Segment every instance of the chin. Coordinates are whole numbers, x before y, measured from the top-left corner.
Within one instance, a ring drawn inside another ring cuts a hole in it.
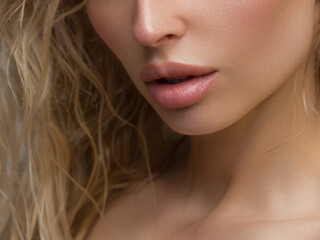
[[[155,110],[168,127],[174,131],[180,134],[187,135],[204,135],[216,133],[229,127],[237,122],[245,115],[244,112],[236,111],[232,108],[232,109],[221,108],[220,110],[213,107],[208,111],[208,109],[200,104],[185,108],[177,109],[165,109],[157,107],[154,107]]]

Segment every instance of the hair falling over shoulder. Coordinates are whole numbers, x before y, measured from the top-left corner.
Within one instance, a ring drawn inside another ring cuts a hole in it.
[[[99,38],[93,30],[86,16],[85,1],[75,0],[0,0],[0,7],[0,181],[0,239],[41,239],[50,240],[85,239],[90,229],[102,214],[112,196],[139,183],[151,183],[156,174],[168,169],[171,165],[173,153],[187,138],[170,131],[136,89],[118,60]]]

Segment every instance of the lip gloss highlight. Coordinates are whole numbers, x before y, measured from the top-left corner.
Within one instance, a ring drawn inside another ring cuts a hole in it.
[[[215,81],[217,77],[217,70],[205,75],[197,76],[183,82],[175,84],[163,83],[156,81],[146,83],[147,89],[151,96],[157,103],[163,107],[172,109],[176,108],[180,108],[189,106],[195,103],[205,96]]]

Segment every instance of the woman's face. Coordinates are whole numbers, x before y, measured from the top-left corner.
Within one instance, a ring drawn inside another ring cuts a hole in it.
[[[314,22],[318,19],[319,8],[317,0],[139,0],[88,0],[87,7],[88,16],[93,26],[99,35],[120,60],[137,88],[165,122],[174,130],[182,134],[195,135],[212,133],[229,126],[239,120],[277,91],[286,82],[292,80],[292,74],[296,71],[306,55],[311,45]],[[153,98],[148,90],[147,85],[141,78],[140,73],[144,67],[151,63],[163,64],[177,62],[207,67],[217,70],[214,83],[200,99],[193,103],[183,107],[170,107],[161,105]]]

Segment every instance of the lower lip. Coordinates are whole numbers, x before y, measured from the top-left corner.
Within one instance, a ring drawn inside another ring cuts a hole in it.
[[[146,83],[148,91],[153,99],[160,105],[166,108],[180,108],[189,106],[195,103],[205,96],[215,81],[217,76],[217,72],[216,71],[205,75],[197,76],[189,80],[180,83],[174,84],[169,84],[156,82]]]

